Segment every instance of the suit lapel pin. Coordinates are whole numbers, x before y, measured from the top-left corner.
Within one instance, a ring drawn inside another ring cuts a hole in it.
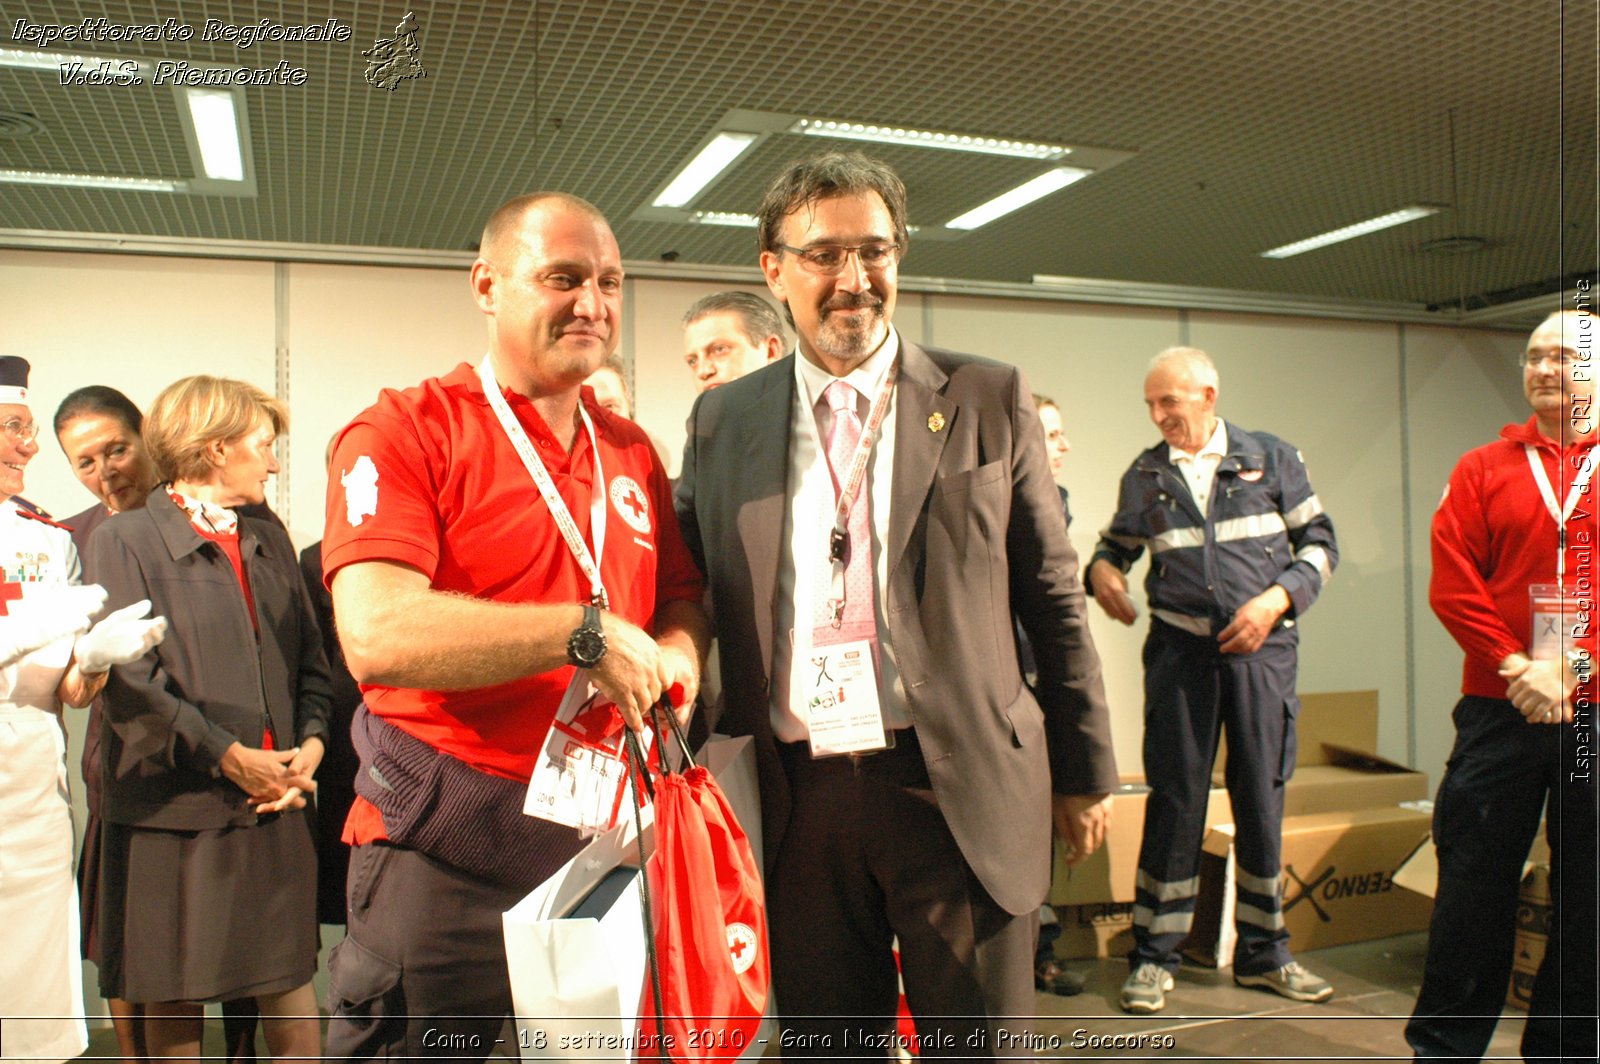
[[[941,431],[944,427],[946,422],[943,414],[939,412],[935,412],[928,417],[927,422],[928,429],[932,432],[937,433]]]

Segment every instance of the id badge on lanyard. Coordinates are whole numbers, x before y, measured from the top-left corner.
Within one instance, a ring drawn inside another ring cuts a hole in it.
[[[891,744],[892,734],[886,731],[880,706],[875,664],[869,640],[855,640],[850,642],[810,648],[808,681],[803,688],[812,757],[817,758],[884,749]]]
[[[1529,653],[1535,660],[1552,660],[1561,656],[1583,626],[1582,615],[1592,603],[1587,595],[1579,596],[1565,579],[1567,545],[1567,524],[1579,500],[1587,491],[1595,464],[1588,460],[1573,481],[1563,505],[1558,505],[1554,489],[1537,450],[1531,443],[1523,446],[1531,471],[1548,513],[1558,526],[1556,582],[1529,586],[1529,598],[1531,625]]]
[[[576,669],[541,745],[522,811],[592,834],[612,827],[626,791],[627,777],[622,758],[622,715],[613,703],[596,695],[586,670]],[[571,553],[590,584],[590,603],[604,609],[610,604],[599,573],[605,538],[607,485],[592,422],[579,402],[578,413],[591,445],[594,473],[590,512],[594,549],[591,553],[549,473],[499,389],[488,355],[477,368],[486,397],[502,428],[536,486]]]
[[[1528,655],[1535,660],[1551,660],[1560,658],[1584,626],[1582,617],[1591,601],[1558,584],[1538,584],[1529,587],[1531,630]]]
[[[587,670],[577,669],[541,746],[530,781],[522,812],[576,829],[586,838],[614,827],[632,786],[625,754],[625,726],[617,706],[594,689]],[[647,752],[653,737],[648,727],[641,737]]]
[[[809,671],[801,690],[812,758],[818,758],[880,750],[893,745],[893,734],[885,727],[879,693],[874,640],[858,639],[808,648]],[[828,613],[837,628],[845,611],[848,528],[851,511],[865,487],[867,466],[874,441],[887,414],[898,371],[898,356],[887,368],[838,492],[834,520],[826,541],[829,567]]]

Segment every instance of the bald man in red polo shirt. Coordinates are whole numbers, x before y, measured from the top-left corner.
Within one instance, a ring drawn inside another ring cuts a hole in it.
[[[556,710],[580,665],[631,728],[665,691],[684,707],[695,698],[706,639],[699,574],[679,538],[666,473],[642,429],[600,407],[584,381],[616,348],[621,310],[622,270],[618,246],[604,218],[589,203],[563,194],[535,194],[508,202],[489,220],[471,275],[472,294],[488,325],[488,355],[406,391],[388,391],[345,429],[335,448],[323,556],[343,648],[366,703],[352,730],[363,761],[345,837],[354,846],[349,875],[349,935],[332,956],[329,1058],[487,1056],[512,1008],[500,915],[582,848],[578,829],[522,814],[522,798]]]

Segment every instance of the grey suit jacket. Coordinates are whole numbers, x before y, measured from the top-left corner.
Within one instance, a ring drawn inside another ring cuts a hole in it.
[[[971,868],[998,904],[1018,915],[1037,907],[1049,888],[1051,795],[1109,792],[1117,783],[1099,661],[1087,628],[1085,598],[1027,385],[1017,368],[970,356],[920,347],[902,339],[895,407],[894,491],[886,542],[888,587],[879,589],[910,710],[940,809]],[[755,736],[768,866],[781,845],[791,797],[771,729],[768,692],[775,631],[777,572],[786,517],[789,427],[795,385],[793,355],[701,396],[693,408],[675,501],[684,538],[706,576],[720,647],[725,708],[720,730]],[[1015,612],[1039,655],[1038,699],[1022,681],[1012,623]]]

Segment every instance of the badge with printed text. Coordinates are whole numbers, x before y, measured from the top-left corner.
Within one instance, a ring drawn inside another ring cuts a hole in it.
[[[1540,584],[1529,587],[1530,616],[1532,628],[1529,649],[1530,656],[1536,660],[1557,659],[1587,633],[1593,605],[1593,596],[1580,596],[1569,588],[1564,591],[1560,584]]]
[[[871,645],[866,639],[810,649],[809,681],[804,690],[812,757],[823,757],[885,749],[887,745]]]
[[[586,837],[613,828],[631,785],[624,750],[624,726],[619,709],[591,685],[586,669],[575,672],[537,756],[522,812],[577,829]],[[647,752],[653,734],[647,729],[641,737]]]

